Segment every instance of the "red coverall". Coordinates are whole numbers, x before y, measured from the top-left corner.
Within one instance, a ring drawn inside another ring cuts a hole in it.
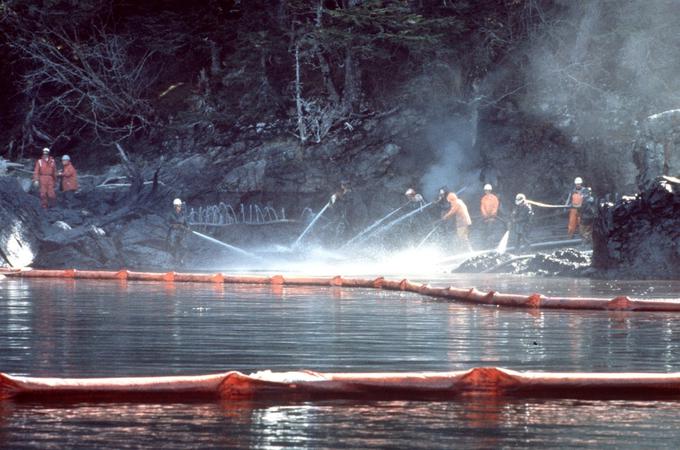
[[[62,192],[72,191],[76,191],[78,188],[77,174],[76,170],[70,162],[66,163],[65,161],[64,166],[62,173]]]
[[[55,201],[56,199],[55,188],[57,172],[56,168],[56,164],[53,158],[48,156],[47,158],[41,158],[36,162],[34,170],[33,180],[38,181],[40,194],[41,206],[44,208],[48,208],[50,200]]]

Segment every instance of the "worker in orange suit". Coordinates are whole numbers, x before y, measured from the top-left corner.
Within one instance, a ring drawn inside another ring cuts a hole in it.
[[[480,204],[480,210],[483,222],[482,227],[483,239],[488,244],[495,240],[494,234],[498,217],[500,203],[498,197],[492,193],[492,188],[491,184],[486,184],[484,187],[484,194],[481,199]]]
[[[574,181],[574,187],[569,194],[566,200],[565,206],[569,209],[567,234],[569,239],[571,239],[579,228],[581,215],[580,209],[583,203],[584,195],[585,191],[583,185],[583,181],[581,177],[576,177]]]
[[[63,170],[57,174],[62,177],[61,184],[61,189],[64,195],[65,205],[70,208],[73,204],[75,193],[77,191],[78,187],[77,171],[76,170],[71,162],[69,155],[63,155],[62,160]]]
[[[33,183],[38,185],[40,194],[40,200],[42,208],[48,208],[51,201],[53,204],[56,199],[55,188],[57,172],[56,168],[56,164],[54,160],[50,155],[50,148],[43,148],[42,157],[36,161],[33,178]]]
[[[467,207],[463,201],[457,197],[456,193],[449,193],[446,198],[450,206],[450,208],[442,218],[442,220],[450,220],[455,216],[456,222],[457,236],[467,251],[472,251],[469,240],[469,229],[471,222]]]

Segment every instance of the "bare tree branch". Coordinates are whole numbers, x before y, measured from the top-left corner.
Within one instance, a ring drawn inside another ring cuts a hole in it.
[[[117,142],[131,135],[149,128],[152,124],[153,111],[147,95],[150,86],[156,79],[150,75],[148,67],[154,51],[142,51],[134,47],[134,40],[125,36],[109,32],[101,25],[90,24],[86,33],[79,33],[75,27],[69,29],[57,25],[38,27],[33,23],[25,23],[19,14],[10,16],[14,28],[19,31],[11,44],[19,56],[27,61],[31,68],[23,75],[23,91],[33,102],[34,106],[26,118],[30,123],[27,130],[43,140],[50,134],[47,129],[58,134],[61,130],[54,130],[54,124],[73,127],[74,132],[91,131],[103,143]]]

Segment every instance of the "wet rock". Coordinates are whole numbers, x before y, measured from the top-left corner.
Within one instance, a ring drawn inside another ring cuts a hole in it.
[[[618,203],[605,205],[600,216],[594,225],[594,268],[607,271],[614,275],[651,278],[656,277],[676,279],[680,277],[680,179],[669,177],[660,177],[647,184],[645,189],[634,197],[622,199]]]
[[[56,221],[54,224],[54,226],[62,230],[71,230],[72,228],[70,225],[65,222],[61,221]]]
[[[168,251],[166,239],[167,235],[167,223],[163,217],[153,214],[117,226],[110,231],[115,237],[116,246],[121,250],[122,264],[128,268],[163,267],[169,267],[172,259]]]
[[[36,197],[28,194],[23,190],[17,179],[7,176],[0,176],[0,224],[0,267],[21,267],[32,263],[38,252],[39,243],[38,238],[43,226],[40,219],[40,206]]]
[[[571,248],[558,250],[550,254],[541,253],[516,257],[507,254],[501,255],[494,253],[487,254],[468,259],[453,272],[477,273],[482,272],[550,276],[583,276],[592,274],[591,263],[591,258],[589,254],[575,249]]]
[[[494,252],[492,252],[467,259],[459,266],[453,272],[468,273],[478,273],[488,271],[498,266],[511,260],[512,256],[508,254],[501,254]]]
[[[591,256],[575,249],[562,249],[548,255],[544,254],[537,254],[532,258],[524,260],[517,266],[518,273],[552,276],[580,276],[588,273],[591,265]]]
[[[41,247],[40,258],[36,263],[36,267],[57,268],[96,269],[121,267],[122,261],[120,253],[111,239],[102,234],[99,228],[92,226],[87,234],[82,235],[63,245],[52,243],[46,243]]]

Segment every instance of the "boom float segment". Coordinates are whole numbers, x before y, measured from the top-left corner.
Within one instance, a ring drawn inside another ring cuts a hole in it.
[[[463,371],[446,372],[384,373],[322,373],[310,371],[280,372],[263,371],[248,375],[234,371],[218,374],[195,376],[137,377],[115,378],[44,378],[18,377],[0,374],[0,400],[43,402],[148,401],[165,400],[174,402],[259,400],[278,401],[328,399],[407,399],[452,400],[469,396],[510,397],[599,398],[658,398],[680,397],[680,373],[661,374],[649,373],[598,373],[520,372],[496,367],[482,367]]]
[[[281,275],[275,275],[270,277],[256,276],[231,276],[220,273],[186,273],[170,272],[164,273],[121,271],[92,271],[71,269],[63,270],[29,270],[0,270],[0,274],[11,277],[89,279],[167,282],[184,282],[294,286],[326,286],[377,289],[412,292],[427,296],[477,304],[532,308],[602,310],[623,311],[654,311],[675,312],[680,311],[680,298],[652,300],[631,299],[622,295],[614,298],[549,297],[536,293],[525,295],[499,293],[494,291],[484,292],[474,289],[463,289],[451,287],[432,287],[428,285],[412,283],[405,279],[398,281],[390,280],[380,277],[375,279],[345,278],[338,276],[327,278],[298,277],[294,278],[287,278]]]

